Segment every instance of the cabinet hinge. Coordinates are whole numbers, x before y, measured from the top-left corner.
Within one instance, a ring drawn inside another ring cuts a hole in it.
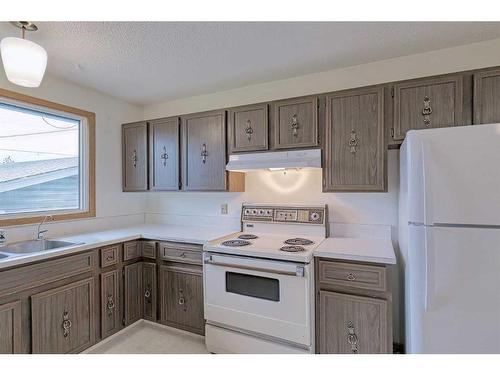
[[[390,130],[390,134],[393,139],[394,137],[394,128],[391,128]]]
[[[391,88],[391,97],[394,97],[394,88]]]
[[[321,144],[321,137],[319,133],[317,136],[317,143],[320,144]]]
[[[125,325],[126,323],[125,324],[125,320],[123,317],[122,322],[122,324]]]
[[[123,277],[124,275],[125,277],[125,271],[123,267],[121,271],[123,272],[121,272]]]

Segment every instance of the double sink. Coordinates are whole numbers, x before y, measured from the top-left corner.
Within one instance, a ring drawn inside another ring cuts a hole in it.
[[[45,251],[66,248],[83,244],[83,243],[55,240],[48,240],[43,239],[39,240],[29,240],[11,244],[0,248],[0,261],[8,258],[21,256],[27,254],[37,253],[41,253]]]

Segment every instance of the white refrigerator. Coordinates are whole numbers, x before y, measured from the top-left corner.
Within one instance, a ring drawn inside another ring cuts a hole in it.
[[[500,124],[482,125],[412,131],[408,132],[400,152],[399,238],[405,277],[405,340],[407,353],[500,353]]]

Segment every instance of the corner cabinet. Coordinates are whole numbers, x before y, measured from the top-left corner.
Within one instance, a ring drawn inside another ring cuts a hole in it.
[[[360,89],[337,92],[326,95],[326,132],[324,174],[324,191],[386,191],[386,154],[384,138],[384,87],[369,87]]]
[[[123,191],[146,191],[148,188],[148,160],[147,145],[148,139],[147,122],[136,122],[122,125],[122,163],[123,185]]]
[[[150,168],[149,183],[150,190],[160,191],[163,190],[179,190],[179,184],[179,117],[154,120],[149,122],[149,164]]]

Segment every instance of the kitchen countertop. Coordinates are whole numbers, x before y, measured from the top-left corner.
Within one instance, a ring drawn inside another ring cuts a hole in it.
[[[318,247],[314,252],[314,256],[319,257],[343,260],[347,260],[385,264],[396,264],[396,259],[394,249],[390,239],[367,239],[340,237],[333,238],[326,238]]]
[[[102,247],[116,243],[130,241],[142,238],[160,241],[168,241],[197,244],[201,245],[206,243],[210,240],[236,232],[228,228],[211,226],[189,226],[162,224],[145,224],[121,229],[86,233],[54,238],[49,239],[69,241],[83,244],[35,253],[30,253],[8,257],[0,260],[0,269],[33,262],[39,260],[75,253],[90,249]],[[3,251],[0,246],[0,253]]]

